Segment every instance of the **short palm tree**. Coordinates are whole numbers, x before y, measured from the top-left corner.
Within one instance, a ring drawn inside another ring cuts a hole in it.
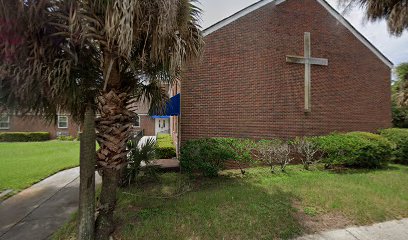
[[[97,239],[106,239],[113,230],[113,211],[115,204],[119,170],[127,164],[127,151],[126,145],[131,136],[130,132],[135,115],[131,108],[133,101],[151,101],[151,110],[159,111],[164,106],[165,94],[161,86],[163,82],[170,83],[179,75],[185,62],[190,58],[199,55],[202,44],[202,39],[198,24],[199,11],[191,0],[8,0],[1,0],[0,18],[1,26],[0,94],[1,101],[10,107],[32,112],[41,113],[52,117],[62,110],[68,111],[77,119],[83,118],[86,109],[89,105],[99,114],[96,120],[97,140],[100,146],[97,155],[97,165],[103,174],[103,179],[96,230]]]
[[[123,186],[127,186],[133,183],[136,179],[140,172],[142,168],[142,163],[144,163],[146,169],[150,165],[152,160],[155,158],[156,140],[153,138],[148,138],[144,141],[140,138],[135,138],[128,142],[129,156],[129,163],[125,173],[126,174],[122,182]]]
[[[367,19],[375,21],[377,20],[386,19],[390,33],[397,35],[397,36],[402,34],[404,30],[408,28],[408,0],[338,0],[341,2],[348,4],[349,6],[358,5],[365,9]]]

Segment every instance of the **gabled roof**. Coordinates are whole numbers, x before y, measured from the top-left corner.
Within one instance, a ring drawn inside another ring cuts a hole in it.
[[[393,63],[386,57],[366,38],[358,31],[339,13],[324,0],[315,0],[320,4],[334,17],[344,26],[359,40],[390,68],[393,68]],[[226,26],[240,18],[270,3],[278,5],[286,1],[287,0],[261,0],[224,19],[218,22],[207,28],[203,31],[203,35],[205,36],[209,35],[218,30]]]

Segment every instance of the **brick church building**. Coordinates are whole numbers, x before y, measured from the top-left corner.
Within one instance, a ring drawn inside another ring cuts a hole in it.
[[[379,129],[391,127],[391,92],[390,88],[392,63],[380,52],[346,20],[324,0],[262,0],[204,30],[205,42],[204,52],[201,58],[187,68],[181,86],[181,143],[191,139],[210,137],[230,137],[264,139],[273,138],[287,138],[308,135],[322,135],[337,131],[341,132],[354,131],[375,131]]]

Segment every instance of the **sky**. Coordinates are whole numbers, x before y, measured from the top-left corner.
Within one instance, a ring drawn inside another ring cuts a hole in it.
[[[397,65],[403,62],[408,62],[408,31],[405,31],[402,36],[398,37],[393,36],[388,33],[386,21],[372,22],[367,22],[364,17],[364,9],[356,7],[344,13],[343,8],[338,4],[338,0],[327,0],[328,3],[337,10],[361,33],[375,46],[389,59],[396,65]],[[202,20],[201,24],[204,29],[244,8],[260,0],[200,0],[200,6],[203,11]]]

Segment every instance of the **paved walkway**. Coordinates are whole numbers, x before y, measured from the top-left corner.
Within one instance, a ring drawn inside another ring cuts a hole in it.
[[[380,223],[369,226],[357,227],[352,227],[345,229],[324,232],[313,235],[305,236],[297,238],[296,240],[408,240],[408,219],[403,219],[401,220],[397,220]]]
[[[79,183],[79,168],[75,168],[60,172],[38,183],[10,198],[0,203],[0,240],[41,240],[49,238],[60,226],[70,219],[71,214],[77,210],[78,205]],[[97,183],[101,181],[97,174]]]

